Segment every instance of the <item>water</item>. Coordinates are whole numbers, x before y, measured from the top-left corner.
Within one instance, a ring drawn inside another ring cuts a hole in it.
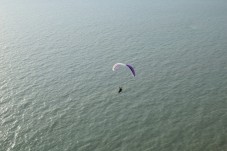
[[[113,1],[96,0],[86,1],[82,0],[28,1],[0,0],[0,151],[7,151],[103,151],[202,151],[227,151],[227,27],[227,3],[223,0],[205,0],[179,1],[137,0]],[[117,62],[129,63],[134,66],[137,74],[134,79],[126,69],[122,69],[117,72],[111,72],[112,65]],[[123,93],[117,94],[119,85],[123,87]]]

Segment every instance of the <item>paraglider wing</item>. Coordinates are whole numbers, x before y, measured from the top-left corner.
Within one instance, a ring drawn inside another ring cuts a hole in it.
[[[133,76],[135,77],[135,71],[133,67],[131,65],[127,64],[120,63],[116,63],[115,65],[114,63],[112,70],[114,71],[120,67],[118,66],[124,66],[129,68]]]
[[[135,71],[133,67],[131,65],[127,64],[126,66],[130,69],[134,77],[135,77]]]
[[[122,66],[126,66],[126,64],[121,63],[117,63],[113,65],[112,70],[114,71],[119,68],[120,64]]]

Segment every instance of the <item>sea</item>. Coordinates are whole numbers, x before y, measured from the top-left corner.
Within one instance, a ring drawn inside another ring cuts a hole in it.
[[[227,151],[227,0],[103,0],[0,0],[0,151]],[[116,63],[124,63],[132,65],[136,72],[136,77],[132,76],[129,69],[122,66],[116,71],[112,71],[112,66]],[[119,86],[124,90],[118,95]]]

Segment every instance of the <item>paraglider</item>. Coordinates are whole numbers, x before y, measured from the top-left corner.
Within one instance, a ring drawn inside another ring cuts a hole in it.
[[[117,70],[120,66],[126,67],[130,70],[133,77],[135,77],[136,74],[134,69],[131,65],[122,63],[117,63],[113,65],[112,69],[113,71]],[[123,89],[121,88],[123,87],[119,87],[118,93],[121,93]]]
[[[127,64],[119,63],[117,63],[113,65],[112,70],[114,71],[120,67],[118,66],[124,66],[130,69],[131,72],[134,77],[135,77],[136,73],[135,75],[135,70],[134,69],[131,65]]]

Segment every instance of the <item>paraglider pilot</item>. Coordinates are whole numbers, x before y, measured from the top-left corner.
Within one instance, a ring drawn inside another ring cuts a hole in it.
[[[119,87],[119,89],[118,93],[121,93],[122,91],[122,87]]]

